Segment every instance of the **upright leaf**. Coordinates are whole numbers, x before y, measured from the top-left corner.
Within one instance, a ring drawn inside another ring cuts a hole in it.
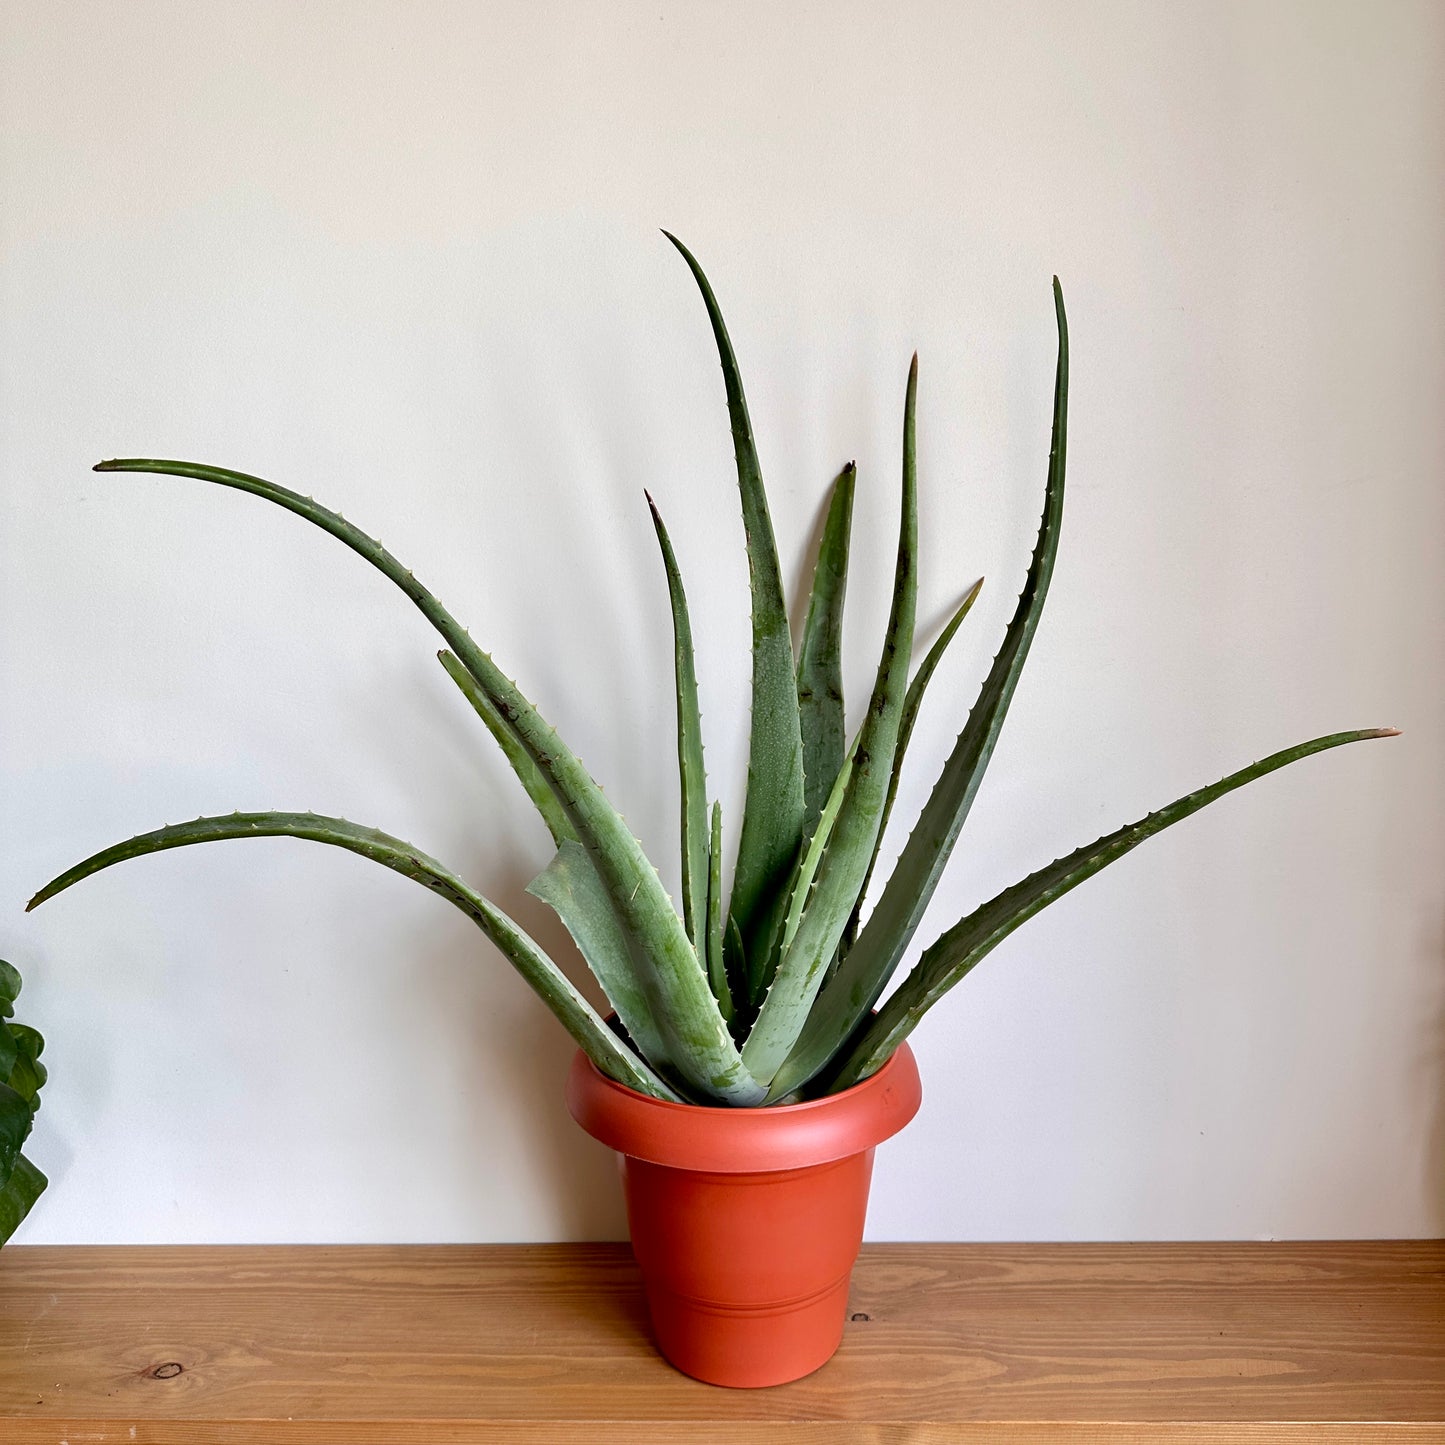
[[[810,1079],[844,1043],[880,996],[917,929],[972,804],[998,736],[1041,614],[1055,560],[1063,510],[1067,431],[1068,331],[1061,290],[1055,277],[1054,290],[1058,344],[1050,458],[1043,519],[1023,589],[1003,643],[965,725],[921,815],[863,929],[822,990],[791,1059],[779,1073],[779,1081]]]
[[[905,405],[900,524],[892,607],[867,717],[860,731],[845,792],[819,868],[815,887],[743,1049],[744,1062],[753,1076],[768,1083],[796,1042],[845,927],[872,854],[892,765],[906,689],[916,610],[917,505],[915,431],[917,356],[909,369]],[[770,1099],[788,1091],[769,1090]]]
[[[822,863],[831,840],[838,815],[847,796],[855,752],[851,751],[846,754],[831,791],[800,859],[790,891],[780,947],[785,955],[795,939]]]
[[[817,558],[798,663],[797,686],[802,737],[805,801],[804,836],[811,836],[843,763],[846,745],[841,640],[856,468],[850,461],[835,482]]]
[[[192,822],[164,827],[101,850],[47,883],[27,904],[27,912],[80,880],[121,861],[177,847],[227,839],[285,836],[324,843],[350,850],[418,882],[453,905],[473,921],[511,963],[562,1023],[600,1071],[640,1092],[675,1100],[677,1095],[611,1031],[550,958],[512,920],[443,865],[398,838],[342,819],[309,813],[266,812],[199,818]]]
[[[264,479],[219,468],[183,462],[133,459],[99,463],[98,471],[155,472],[204,480],[256,494],[306,518],[348,545],[397,584],[435,626],[546,779],[572,828],[589,854],[632,941],[634,957],[644,960],[648,975],[642,980],[678,1066],[698,1093],[730,1105],[757,1103],[764,1091],[748,1076],[681,921],[640,845],[595,781],[535,708],[426,588],[377,541],[325,507]]]
[[[873,855],[845,934],[845,944],[850,945],[856,936],[861,908],[865,899],[898,790],[903,763],[926,688],[944,653],[980,592],[984,581],[981,577],[967,593],[947,624],[931,647],[910,683],[900,723],[898,740],[878,835],[875,842]]]
[[[707,906],[707,940],[706,947],[707,969],[711,986],[725,1021],[731,1024],[737,1012],[739,1001],[734,998],[727,973],[724,944],[724,914],[725,904],[722,885],[722,835],[721,804],[715,801],[711,810]]]
[[[706,786],[696,672],[690,620],[684,587],[668,533],[650,493],[646,495],[663,558],[669,591],[674,637],[677,738],[681,799],[682,889],[686,927],[698,959],[706,959],[706,947],[709,826],[706,798]]]
[[[1042,909],[1149,838],[1243,785],[1310,755],[1356,741],[1398,735],[1395,729],[1364,729],[1328,735],[1281,750],[1059,859],[1000,893],[941,935],[930,947],[839,1066],[832,1087],[840,1090],[870,1075],[882,1065],[928,1009],[1008,935]]]
[[[749,416],[734,352],[712,289],[695,258],[678,239],[664,232],[688,264],[706,305],[723,372],[744,521],[751,590],[752,640],[752,705],[748,778],[730,908],[745,949],[752,992],[760,993],[768,963],[766,943],[775,922],[783,891],[799,849],[805,814],[802,744],[790,632],[775,541]]]

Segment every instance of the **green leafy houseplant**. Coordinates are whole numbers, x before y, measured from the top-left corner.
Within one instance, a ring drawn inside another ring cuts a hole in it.
[[[749,1108],[832,1095],[877,1072],[932,1005],[1025,920],[1139,844],[1247,783],[1314,753],[1394,730],[1334,732],[1273,754],[1056,860],[989,900],[934,939],[881,1008],[874,1009],[900,967],[976,796],[1041,615],[1058,545],[1064,496],[1069,343],[1061,291],[1053,283],[1059,347],[1042,527],[1003,644],[911,835],[871,907],[864,903],[926,685],[978,592],[975,586],[911,676],[916,600],[915,356],[905,396],[899,538],[888,628],[864,722],[847,741],[840,655],[855,471],[850,463],[833,485],[801,642],[795,656],[770,517],[737,363],[713,292],[692,254],[671,236],[703,294],[722,368],[735,452],[751,582],[752,708],[748,777],[731,888],[725,891],[721,807],[707,798],[689,610],[676,557],[656,505],[651,508],[669,590],[674,639],[681,808],[681,908],[675,906],[639,842],[568,746],[430,591],[378,542],[314,500],[261,478],[207,465],[142,458],[102,462],[96,471],[161,473],[237,487],[294,512],[339,539],[393,581],[434,625],[447,644],[439,659],[487,726],[551,832],[557,853],[530,889],[559,914],[616,1014],[606,1021],[520,926],[445,865],[398,838],[345,820],[308,813],[238,813],[164,827],[98,852],[44,886],[30,908],[110,864],[165,849],[221,839],[287,835],[350,849],[421,883],[469,916],[551,1008],[600,1072],[635,1091],[668,1101]]]
[[[39,1093],[47,1075],[40,1058],[44,1041],[36,1029],[13,1020],[15,1000],[23,986],[20,974],[11,964],[0,958],[0,1245],[9,1239],[47,1185],[46,1176],[21,1153],[40,1105]]]

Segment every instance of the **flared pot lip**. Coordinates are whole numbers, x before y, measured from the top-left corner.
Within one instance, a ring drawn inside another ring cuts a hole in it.
[[[901,1130],[916,1114],[921,1102],[921,1083],[913,1054],[905,1040],[875,1074],[844,1091],[801,1103],[757,1108],[714,1107],[661,1100],[637,1092],[602,1075],[581,1050],[576,1053],[567,1080],[566,1099],[570,1114],[587,1133],[626,1156],[676,1168],[715,1173],[767,1173],[827,1163],[869,1150]]]

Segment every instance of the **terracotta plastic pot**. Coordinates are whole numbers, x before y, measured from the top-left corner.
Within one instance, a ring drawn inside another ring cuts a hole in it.
[[[918,1111],[921,1088],[915,1060],[905,1043],[876,1075],[842,1093],[802,1104],[756,1109],[711,1108],[672,1103],[641,1095],[602,1076],[579,1050],[568,1078],[566,1098],[571,1114],[586,1131],[619,1153],[633,1249],[642,1273],[656,1339],[663,1355],[685,1373],[713,1384],[752,1387],[780,1384],[808,1374],[829,1360],[842,1340],[851,1270],[861,1247],[874,1147],[902,1129]]]

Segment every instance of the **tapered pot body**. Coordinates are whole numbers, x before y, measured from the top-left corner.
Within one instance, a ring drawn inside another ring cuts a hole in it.
[[[666,1358],[685,1373],[714,1384],[747,1387],[781,1384],[819,1369],[838,1348],[844,1328],[851,1271],[861,1246],[875,1146],[905,1127],[920,1107],[921,1087],[912,1053],[904,1043],[877,1074],[842,1093],[802,1104],[756,1109],[709,1108],[658,1101],[605,1079],[579,1051],[568,1079],[567,1104],[577,1123],[619,1155],[633,1249],[642,1273],[657,1344]]]

